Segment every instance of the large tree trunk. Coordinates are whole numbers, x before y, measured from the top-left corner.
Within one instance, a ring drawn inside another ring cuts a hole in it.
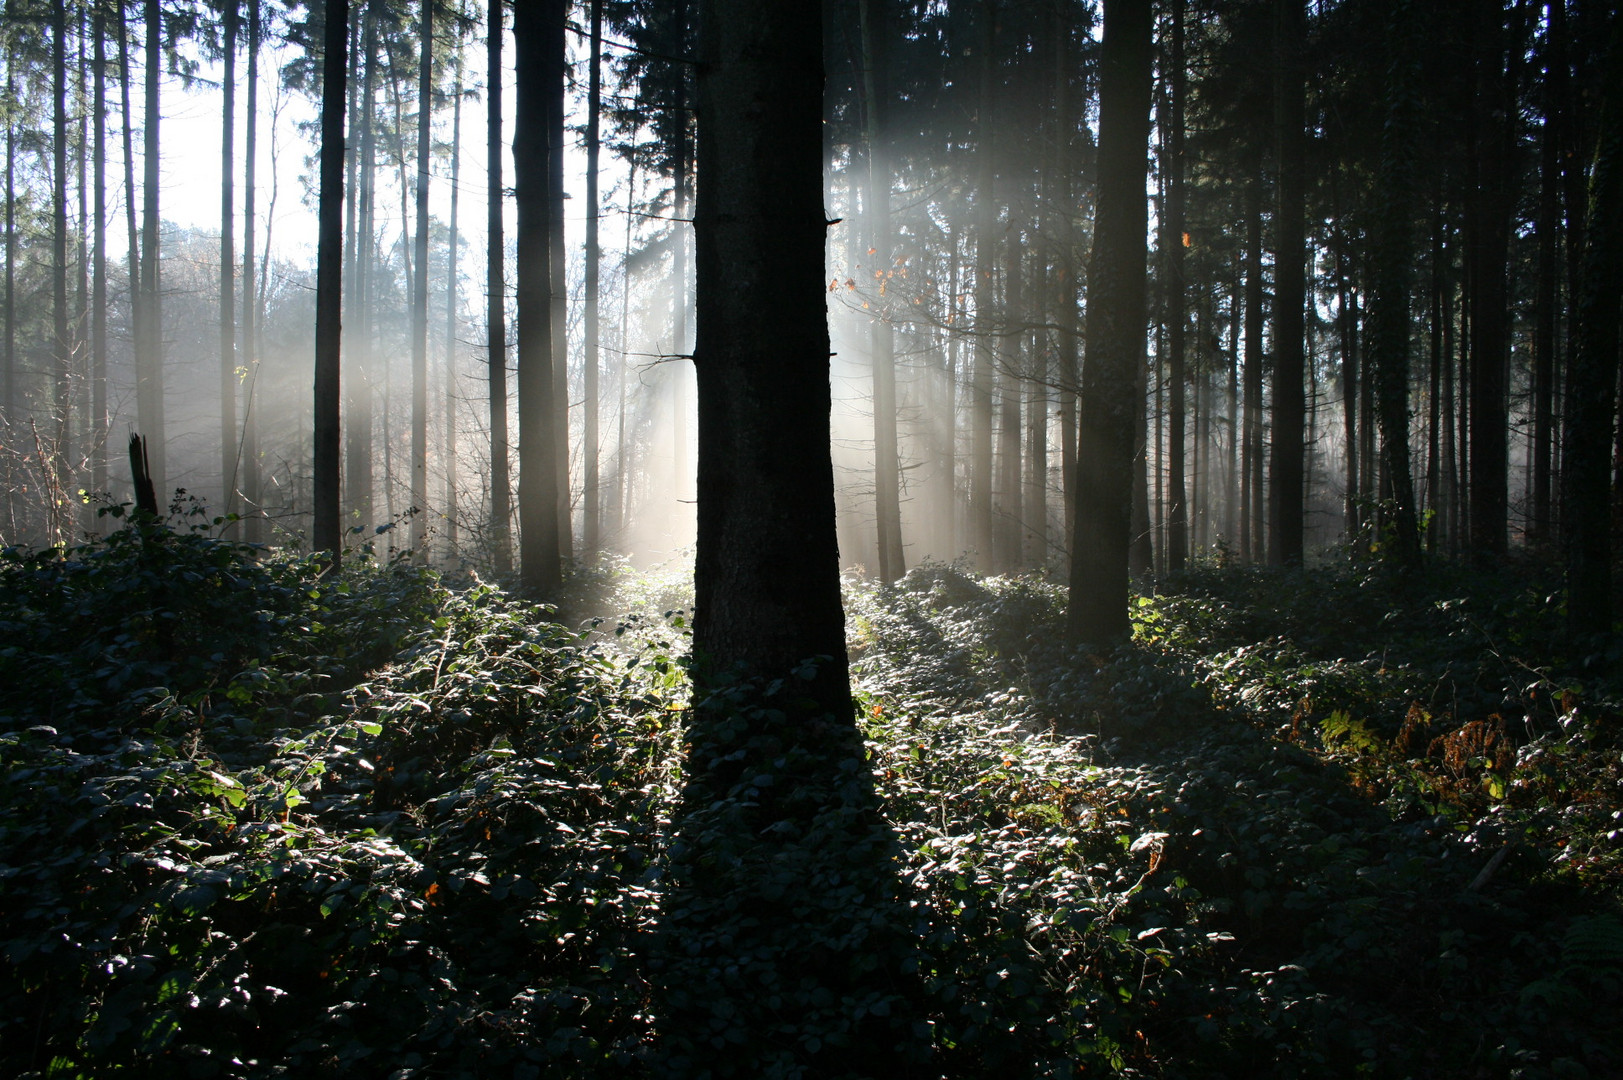
[[[506,294],[504,270],[502,79],[503,0],[489,0],[487,42],[487,156],[489,183],[487,202],[487,309],[489,420],[491,436],[490,503],[490,539],[493,568],[498,575],[512,570],[510,449],[508,436]]]
[[[1305,238],[1304,81],[1301,52],[1305,28],[1303,0],[1275,0],[1275,121],[1279,163],[1277,193],[1272,408],[1269,562],[1296,566],[1303,560],[1304,487],[1304,360],[1306,252]]]
[[[1566,551],[1569,631],[1576,635],[1605,635],[1612,629],[1611,531],[1607,494],[1611,427],[1615,419],[1615,389],[1619,360],[1620,299],[1623,295],[1623,18],[1614,16],[1603,91],[1600,129],[1590,184],[1581,281],[1575,330],[1579,340],[1569,377],[1563,448],[1562,520]]]
[[[599,281],[601,254],[599,236],[599,175],[602,66],[602,0],[590,0],[591,31],[588,86],[587,172],[586,176],[587,191],[583,328],[584,332],[583,519],[583,546],[586,556],[596,556],[602,545],[602,504],[600,480],[600,336]]]
[[[222,510],[228,516],[239,512],[237,477],[239,457],[236,406],[237,364],[236,349],[234,217],[235,59],[238,17],[237,0],[225,0],[223,16],[224,71],[222,80],[221,185],[221,230],[219,287],[220,321],[219,325]],[[240,534],[238,527],[231,523],[226,534],[234,537]]]
[[[1506,38],[1503,0],[1478,0],[1474,17],[1477,102],[1472,114],[1478,130],[1473,160],[1477,183],[1468,209],[1470,224],[1471,347],[1469,448],[1470,548],[1476,558],[1490,560],[1504,555],[1507,545],[1508,415],[1506,370],[1510,335],[1507,274],[1511,218],[1514,206],[1513,135],[1514,104],[1505,66]]]
[[[432,126],[432,21],[434,0],[421,0],[415,193],[415,237],[413,261],[415,269],[412,281],[412,373],[410,495],[412,508],[411,543],[413,550],[420,551],[425,544],[427,515],[428,329],[429,172]]]
[[[327,0],[324,42],[317,256],[314,406],[314,519],[312,535],[314,550],[326,552],[330,570],[337,570],[343,552],[340,513],[340,378],[342,311],[342,235],[344,184],[344,129],[348,59],[348,0]]]
[[[1413,16],[1405,0],[1398,0],[1388,17],[1386,40],[1389,51],[1385,83],[1387,95],[1373,210],[1375,272],[1367,339],[1368,370],[1375,383],[1382,462],[1390,493],[1393,542],[1382,551],[1390,563],[1407,568],[1417,566],[1421,556],[1410,461],[1408,392],[1410,321],[1410,281],[1413,252],[1410,205],[1412,194],[1414,61],[1407,37]]]
[[[823,266],[821,14],[817,5],[706,0],[699,89],[696,296],[699,411],[699,497],[694,640],[696,707],[690,721],[687,784],[679,810],[670,909],[675,939],[703,943],[696,954],[672,950],[663,1036],[674,1060],[689,1059],[691,1076],[907,1076],[925,1053],[898,987],[913,981],[902,969],[910,948],[894,877],[893,843],[879,816],[853,715],[840,604],[829,412],[831,404]],[[711,1049],[710,1033],[724,1027],[742,1044],[720,1056]],[[852,1016],[851,1001],[882,1001],[861,1020]],[[816,1038],[838,1028],[845,1038]]]
[[[261,30],[259,0],[249,0],[248,51],[244,178],[244,221],[242,333],[242,361],[246,374],[246,394],[242,422],[241,484],[245,518],[244,540],[256,545],[263,541],[263,517],[258,444],[257,389],[259,365],[255,295],[256,270],[255,229],[258,54]]]
[[[137,322],[136,360],[137,422],[147,446],[148,471],[162,508],[167,497],[166,441],[164,411],[164,384],[162,366],[162,314],[159,259],[159,136],[160,124],[159,77],[161,65],[160,0],[147,0],[145,8],[145,112],[143,197],[139,293],[142,312]]]
[[[891,177],[884,131],[885,102],[880,74],[883,62],[879,27],[885,20],[873,8],[883,0],[858,0],[862,51],[868,181],[867,199],[872,251],[870,258],[874,272],[871,329],[875,457],[876,527],[880,582],[890,583],[906,572],[901,528],[893,315],[887,293],[892,266],[890,208]]]
[[[554,365],[563,359],[554,353],[549,194],[550,161],[550,101],[556,90],[556,69],[552,46],[552,25],[561,25],[565,16],[563,0],[548,0],[544,3],[518,3],[512,12],[515,53],[515,131],[513,149],[517,211],[517,343],[518,358],[520,570],[523,588],[538,600],[554,597],[561,581],[561,547],[557,457]]]
[[[1150,105],[1152,37],[1150,0],[1106,0],[1100,66],[1099,200],[1089,274],[1081,412],[1077,518],[1070,579],[1068,630],[1073,638],[1094,643],[1121,641],[1129,635],[1128,588],[1134,413],[1143,403],[1136,398],[1134,371],[1142,352],[1146,309],[1146,203],[1144,188]]]

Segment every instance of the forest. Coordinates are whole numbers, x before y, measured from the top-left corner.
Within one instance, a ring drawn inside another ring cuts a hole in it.
[[[1613,581],[1623,552],[1623,10],[1592,0],[4,0],[4,366],[0,381],[0,1075],[22,1077],[1156,1077],[1599,1078],[1623,1074],[1623,661]]]

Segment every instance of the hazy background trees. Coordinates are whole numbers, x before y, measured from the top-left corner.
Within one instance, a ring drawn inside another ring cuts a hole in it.
[[[1128,394],[1133,426],[1129,530],[1134,573],[1173,571],[1190,558],[1297,561],[1350,543],[1360,552],[1497,554],[1511,544],[1551,545],[1573,524],[1568,446],[1617,446],[1614,407],[1567,409],[1572,374],[1599,386],[1614,368],[1581,369],[1585,290],[1608,271],[1584,259],[1613,5],[1455,0],[1400,9],[1366,0],[1169,0],[1153,5],[1151,128],[1144,164],[1148,300],[1135,360],[1106,384]],[[473,0],[355,2],[345,38],[341,524],[350,537],[503,573],[526,501],[514,494],[526,362],[522,289],[546,305],[547,431],[559,559],[621,552],[647,564],[691,558],[696,442],[692,359],[695,5],[616,0],[548,5],[534,13],[548,71],[531,92],[502,72],[501,13]],[[0,534],[6,543],[60,543],[99,526],[87,504],[130,498],[125,435],[145,433],[165,495],[180,487],[269,543],[306,542],[313,520],[311,385],[317,122],[327,7],[223,0],[21,0],[5,8],[6,218]],[[1083,0],[827,0],[824,24],[823,177],[841,563],[890,579],[923,560],[967,557],[986,571],[1064,567],[1070,559],[1084,415],[1090,271],[1099,195],[1100,6]],[[545,119],[541,270],[519,259],[512,151],[524,108]],[[1623,507],[1614,465],[1606,465],[1610,505]]]

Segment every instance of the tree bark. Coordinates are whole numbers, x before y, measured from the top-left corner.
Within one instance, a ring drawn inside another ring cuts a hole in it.
[[[513,148],[517,212],[517,346],[518,360],[520,571],[522,587],[538,600],[554,597],[561,582],[561,547],[557,457],[554,364],[561,360],[554,353],[550,218],[550,102],[557,89],[551,25],[564,21],[563,0],[548,0],[544,3],[518,3],[513,10],[515,57],[515,129]]]
[[[498,575],[512,572],[510,449],[508,431],[506,312],[505,304],[503,190],[502,23],[503,0],[489,0],[488,11],[486,103],[487,109],[487,157],[489,181],[487,204],[487,310],[489,421],[491,434],[490,509],[491,564]]]
[[[247,99],[245,125],[243,286],[241,356],[246,375],[246,391],[242,422],[242,451],[240,468],[245,521],[244,538],[248,543],[257,544],[263,541],[263,513],[260,477],[256,399],[259,369],[258,328],[255,298],[256,264],[255,244],[258,56],[261,31],[259,0],[249,0],[248,15]]]
[[[552,386],[552,435],[554,442],[554,465],[557,475],[555,492],[559,557],[566,559],[573,557],[568,384],[568,290],[564,203],[565,105],[568,71],[566,38],[568,3],[548,0],[542,5],[547,12],[543,26],[546,37],[547,85],[547,196],[548,284],[551,308],[550,339]]]
[[[66,0],[55,0],[52,18],[52,99],[53,109],[52,254],[53,328],[52,353],[55,364],[55,402],[52,420],[55,485],[49,496],[55,543],[66,540],[62,525],[72,514],[66,497],[71,480],[71,397],[73,349],[70,337],[67,282],[68,266],[67,159]]]
[[[1476,185],[1469,209],[1472,270],[1469,474],[1471,552],[1479,561],[1503,557],[1507,546],[1508,504],[1508,411],[1506,370],[1509,347],[1508,285],[1507,278],[1511,218],[1514,206],[1512,150],[1514,102],[1505,67],[1506,38],[1503,0],[1478,0],[1475,18],[1476,106],[1472,112],[1479,129],[1474,161]]]
[[[1169,355],[1168,450],[1167,566],[1174,574],[1184,569],[1189,554],[1188,503],[1186,488],[1186,308],[1184,223],[1184,163],[1186,68],[1184,45],[1183,0],[1170,0],[1171,37],[1170,82],[1170,119],[1167,135],[1166,189],[1167,219],[1163,252],[1166,277],[1167,342]]]
[[[694,642],[696,707],[690,722],[687,782],[678,815],[669,911],[681,940],[706,943],[670,957],[662,1038],[694,1076],[909,1076],[925,1055],[903,992],[911,946],[897,895],[892,842],[878,813],[850,698],[836,548],[822,192],[822,18],[818,5],[705,0],[701,15],[696,225],[696,365],[699,401],[699,495]],[[708,1035],[721,1028],[737,1034],[738,1048],[716,1056]],[[859,1020],[850,1001],[884,1001]],[[845,1038],[815,1038],[838,1027]]]
[[[1134,369],[1142,353],[1146,311],[1146,204],[1144,185],[1149,127],[1152,39],[1149,0],[1106,0],[1100,63],[1099,200],[1089,272],[1081,410],[1077,518],[1071,568],[1068,630],[1072,638],[1100,645],[1123,640],[1129,635],[1128,583],[1133,447],[1133,411],[1143,406],[1134,393]]]
[[[998,215],[995,202],[994,63],[997,18],[995,0],[983,0],[979,10],[984,23],[982,31],[977,128],[977,181],[975,191],[975,235],[973,353],[970,393],[970,442],[969,485],[970,541],[977,567],[988,573],[994,571],[993,476],[993,405],[995,322],[993,317],[995,228]]]
[[[1566,552],[1568,632],[1585,636],[1610,634],[1613,618],[1611,567],[1612,541],[1608,507],[1610,434],[1615,418],[1615,390],[1619,360],[1620,297],[1623,293],[1623,127],[1623,18],[1614,15],[1602,94],[1601,118],[1590,182],[1580,291],[1576,311],[1577,350],[1569,377],[1563,448],[1562,520]]]
[[[598,553],[602,544],[602,508],[600,470],[600,333],[599,284],[601,253],[599,237],[599,175],[602,66],[602,0],[591,0],[586,183],[587,191],[583,328],[584,332],[583,529],[583,548],[588,557]]]
[[[159,74],[161,65],[160,0],[147,0],[145,8],[145,112],[143,197],[140,270],[141,277],[140,300],[143,315],[137,320],[136,364],[138,425],[146,441],[149,473],[161,507],[167,495],[166,449],[159,252],[159,141],[160,125]]]
[[[1413,17],[1407,0],[1393,0],[1385,37],[1389,51],[1385,84],[1387,94],[1373,209],[1375,285],[1368,313],[1367,365],[1375,386],[1383,468],[1390,491],[1391,543],[1383,548],[1383,557],[1400,568],[1415,568],[1421,557],[1411,469],[1408,402],[1410,317],[1410,282],[1413,253],[1410,206],[1413,193],[1415,63],[1408,40]]]
[[[445,360],[444,383],[444,415],[445,431],[442,456],[445,481],[442,513],[445,521],[447,551],[453,560],[459,555],[458,464],[459,454],[457,413],[458,387],[457,383],[458,333],[457,307],[459,291],[458,269],[461,120],[463,88],[462,36],[459,30],[455,47],[456,74],[453,93],[453,114],[451,195],[447,263]]]
[[[885,18],[873,9],[883,0],[858,0],[862,53],[868,181],[867,199],[874,275],[870,316],[872,357],[875,463],[875,501],[879,580],[884,583],[896,581],[906,570],[901,528],[893,315],[888,297],[892,266],[890,207],[891,178],[884,128],[886,102],[881,77],[882,62],[880,28]]]
[[[412,357],[411,454],[410,470],[412,515],[411,524],[411,548],[420,552],[425,542],[428,510],[427,451],[428,393],[429,170],[432,127],[432,98],[433,0],[421,0],[415,193],[415,233],[412,308],[413,352]]]
[[[1305,235],[1305,114],[1302,44],[1305,33],[1304,0],[1275,0],[1275,121],[1279,164],[1277,190],[1272,412],[1269,562],[1281,565],[1299,565],[1303,560],[1304,486],[1304,361],[1306,252]]]
[[[344,129],[348,59],[348,0],[328,0],[325,14],[321,130],[316,299],[314,415],[314,519],[312,538],[315,551],[327,553],[329,571],[337,571],[343,553],[340,516],[340,377],[342,310],[342,222],[344,191]]]
[[[238,17],[237,0],[224,0],[221,159],[221,226],[219,287],[220,321],[219,325],[222,512],[228,516],[238,513],[240,508],[237,488],[238,456],[236,390],[238,380],[236,346],[234,218],[235,60]],[[237,537],[241,530],[233,523],[228,526],[226,536]]]

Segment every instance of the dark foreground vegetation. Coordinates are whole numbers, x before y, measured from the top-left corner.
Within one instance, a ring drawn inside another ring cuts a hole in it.
[[[1134,643],[1108,656],[1063,647],[1063,592],[1036,577],[980,579],[953,567],[923,566],[888,588],[848,587],[849,633],[872,769],[896,836],[908,954],[939,1075],[1607,1077],[1623,1071],[1622,740],[1608,656],[1552,655],[1559,620],[1550,568],[1530,561],[1493,576],[1436,565],[1422,581],[1350,563],[1301,572],[1203,566],[1136,603]],[[0,1074],[11,1076],[637,1077],[722,1065],[738,1044],[771,1038],[788,1062],[867,1029],[894,1004],[885,998],[790,1011],[773,1033],[715,1027],[713,1057],[674,1062],[660,1019],[690,944],[664,904],[668,825],[683,780],[681,730],[688,705],[682,587],[620,572],[577,576],[571,620],[595,610],[628,614],[576,630],[484,583],[448,585],[409,563],[350,559],[338,579],[318,579],[317,563],[143,524],[84,549],[3,554],[0,581]],[[784,904],[864,903],[830,879],[816,898],[786,893]]]

